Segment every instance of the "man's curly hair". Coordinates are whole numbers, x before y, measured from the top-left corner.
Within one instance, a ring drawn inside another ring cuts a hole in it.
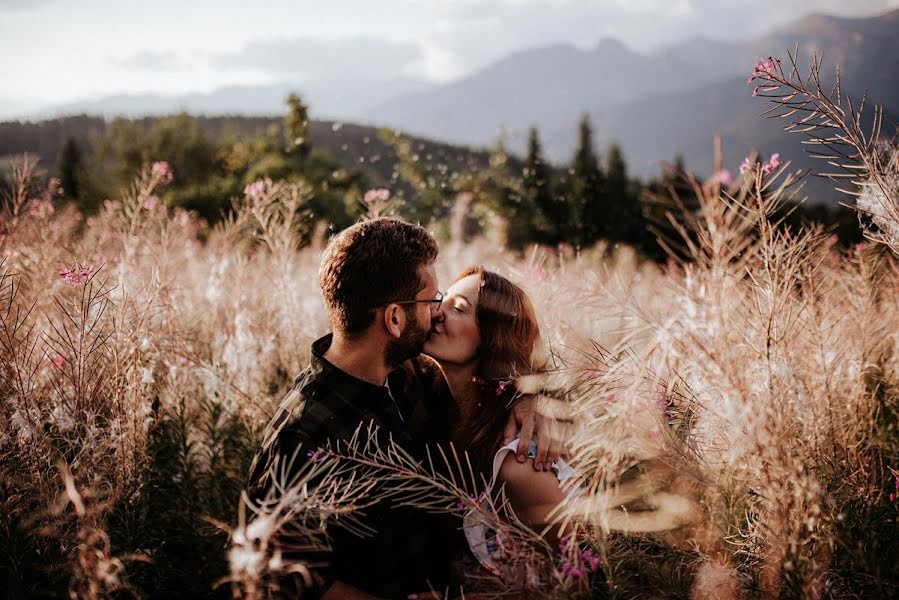
[[[393,218],[380,218],[358,223],[342,231],[331,239],[324,253],[319,272],[319,280],[332,328],[349,337],[360,334],[370,326],[374,317],[373,308],[394,301],[413,299],[424,286],[418,271],[419,267],[428,265],[436,259],[438,252],[437,243],[428,231],[422,227]]]

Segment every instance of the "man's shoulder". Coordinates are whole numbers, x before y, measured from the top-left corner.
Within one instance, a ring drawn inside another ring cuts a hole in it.
[[[328,390],[327,386],[323,386],[318,372],[309,365],[296,377],[293,385],[283,398],[266,430],[262,447],[270,445],[275,439],[286,432],[305,438],[314,439],[319,438],[324,431],[328,422],[334,419],[338,408],[336,401],[338,396]]]

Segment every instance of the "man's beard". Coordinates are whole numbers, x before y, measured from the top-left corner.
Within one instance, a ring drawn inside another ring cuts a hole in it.
[[[388,365],[396,366],[409,359],[417,356],[421,353],[426,342],[430,334],[430,330],[420,326],[417,319],[413,319],[407,326],[399,338],[388,343],[385,352],[385,358]]]

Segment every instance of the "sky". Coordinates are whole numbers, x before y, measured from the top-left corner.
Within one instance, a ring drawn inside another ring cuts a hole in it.
[[[716,39],[746,39],[814,12],[846,16],[868,16],[899,7],[899,0],[609,0],[259,0],[255,2],[223,0],[0,0],[0,118],[9,118],[55,104],[116,94],[152,93],[166,95],[211,91],[222,86],[263,84],[307,78],[340,77],[341,73],[370,73],[374,78],[407,77],[439,82],[461,77],[517,50],[555,43],[570,43],[586,49],[611,36],[640,52],[699,35]]]

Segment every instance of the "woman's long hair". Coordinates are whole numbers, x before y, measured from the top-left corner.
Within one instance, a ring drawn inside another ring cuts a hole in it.
[[[543,368],[543,352],[538,323],[533,305],[522,289],[501,275],[478,266],[473,266],[466,269],[457,277],[456,281],[475,274],[479,280],[479,295],[476,312],[476,319],[480,334],[480,343],[476,370],[477,390],[472,402],[460,407],[461,413],[457,439],[468,451],[478,472],[489,476],[492,458],[502,441],[503,430],[518,396],[510,380]]]

